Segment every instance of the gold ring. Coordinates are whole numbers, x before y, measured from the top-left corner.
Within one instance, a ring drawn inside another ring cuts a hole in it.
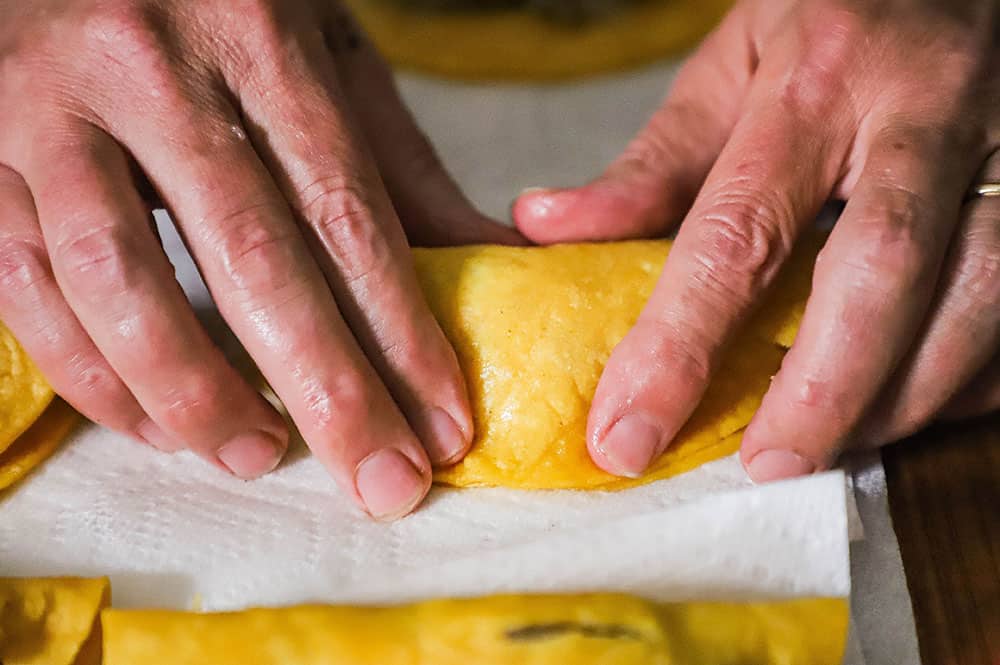
[[[984,182],[976,185],[971,188],[967,195],[967,200],[984,197],[996,197],[1000,196],[1000,182]]]

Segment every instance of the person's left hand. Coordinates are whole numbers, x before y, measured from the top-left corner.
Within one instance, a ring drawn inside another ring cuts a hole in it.
[[[849,200],[817,263],[812,292],[799,335],[743,439],[741,456],[753,480],[765,481],[828,468],[848,444],[876,445],[902,438],[937,418],[984,413],[1000,406],[1000,198],[965,198],[974,183],[999,180],[1000,109],[997,1],[742,0],[680,72],[672,92],[646,128],[602,177],[582,188],[525,192],[515,204],[514,217],[523,234],[539,243],[662,235],[687,213],[656,290],[635,327],[612,354],[593,401],[587,443],[595,463],[614,474],[636,476],[664,451],[701,399],[727,341],[768,289],[796,241],[830,197]]]

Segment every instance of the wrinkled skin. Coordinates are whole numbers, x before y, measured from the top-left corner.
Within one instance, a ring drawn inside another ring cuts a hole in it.
[[[519,230],[538,243],[661,235],[682,222],[661,279],[637,325],[614,352],[599,385],[589,420],[588,445],[595,463],[616,474],[636,475],[663,451],[699,402],[726,343],[772,283],[797,239],[829,198],[846,199],[846,206],[817,263],[812,292],[800,333],[744,438],[741,456],[752,478],[761,482],[828,468],[849,442],[874,446],[906,436],[935,419],[978,414],[1000,408],[1000,198],[965,198],[973,183],[1000,179],[1000,60],[997,43],[999,4],[994,0],[743,0],[684,66],[661,108],[618,160],[598,180],[580,188],[524,192],[514,207]]]
[[[148,184],[175,219],[224,317],[283,401],[309,446],[345,490],[376,518],[390,519],[412,510],[430,487],[432,465],[453,463],[467,452],[473,432],[468,399],[456,358],[418,291],[407,243],[523,242],[519,235],[477,215],[447,176],[397,97],[388,71],[342,8],[327,0],[0,0],[0,266],[0,312],[58,392],[89,418],[167,451],[185,447],[240,477],[253,478],[275,467],[289,443],[284,421],[228,363],[203,330],[180,290],[150,222],[150,211],[135,183]]]
[[[0,0],[0,312],[60,394],[92,419],[168,451],[184,447],[244,478],[273,469],[287,446],[288,433],[278,414],[224,361],[185,302],[149,223],[145,184],[171,210],[226,320],[260,366],[312,449],[346,491],[375,517],[387,519],[409,512],[428,490],[431,466],[460,459],[473,437],[468,399],[454,356],[417,290],[406,243],[522,242],[473,211],[440,166],[399,101],[386,69],[346,14],[330,0]],[[638,324],[612,356],[594,403],[587,442],[598,465],[633,476],[665,448],[699,400],[724,345],[773,280],[799,234],[831,195],[849,202],[818,263],[813,294],[800,335],[744,440],[743,458],[754,478],[764,480],[826,468],[849,440],[877,444],[905,435],[937,417],[978,414],[1000,406],[1000,198],[963,199],[975,180],[999,180],[996,55],[996,1],[744,0],[686,64],[664,106],[603,177],[582,188],[525,194],[513,211],[520,231],[536,242],[652,236],[684,222],[660,284]]]

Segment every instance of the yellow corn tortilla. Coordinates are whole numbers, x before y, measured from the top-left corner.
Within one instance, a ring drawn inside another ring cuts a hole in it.
[[[54,453],[79,419],[77,412],[60,399],[55,399],[38,419],[5,450],[0,453],[0,492],[24,478],[35,467]]]
[[[107,579],[50,578],[32,579],[0,578],[0,663],[7,665],[98,665],[101,661],[101,634],[98,620],[100,610],[108,606],[110,599],[110,587]]]
[[[37,368],[7,328],[0,321],[0,454],[11,445],[42,413],[54,397],[54,393]]]
[[[381,52],[396,66],[432,74],[463,79],[520,80],[565,79],[624,69],[678,53],[691,48],[714,27],[732,4],[731,0],[653,0],[625,8],[604,18],[579,26],[564,26],[545,20],[530,10],[513,10],[454,12],[428,12],[404,8],[382,0],[347,0],[346,4],[352,9]]]
[[[812,266],[821,241],[817,238],[804,242],[779,280],[777,290],[731,346],[701,404],[663,457],[639,480],[621,480],[601,470],[589,459],[585,439],[587,418],[592,396],[610,353],[635,322],[655,284],[670,247],[670,241],[646,241],[525,248],[480,246],[414,250],[418,276],[433,312],[453,344],[468,383],[476,428],[472,449],[463,461],[436,474],[436,481],[455,486],[501,486],[530,489],[619,489],[675,475],[738,450],[742,430],[746,428],[795,334],[810,287]]]
[[[786,665],[840,665],[846,638],[848,615],[846,599],[815,599],[753,604],[695,603],[660,605],[625,595],[599,594],[572,596],[503,596],[487,598],[431,601],[408,606],[381,608],[314,606],[209,614],[162,611],[104,610],[104,665],[347,665],[468,665],[532,665],[610,663],[617,665],[742,665],[753,662]]]

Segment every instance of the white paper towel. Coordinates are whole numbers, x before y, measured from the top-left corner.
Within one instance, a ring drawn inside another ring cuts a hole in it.
[[[529,492],[495,489],[462,490],[435,488],[426,505],[410,517],[390,525],[370,521],[342,495],[315,459],[303,454],[264,479],[245,484],[186,454],[167,456],[90,425],[73,437],[68,446],[3,503],[0,513],[0,573],[18,575],[111,574],[116,605],[161,605],[186,608],[196,592],[207,610],[305,602],[392,603],[437,596],[463,596],[522,591],[628,591],[659,599],[848,595],[849,578],[844,476],[840,472],[758,488],[747,487],[744,472],[733,456],[689,474],[625,492]]]

